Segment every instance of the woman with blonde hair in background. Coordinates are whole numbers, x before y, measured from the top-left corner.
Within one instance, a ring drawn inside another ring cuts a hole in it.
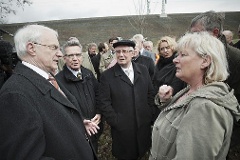
[[[158,90],[161,85],[166,85],[171,86],[171,92],[173,92],[173,96],[175,94],[186,86],[185,83],[175,76],[176,70],[176,68],[173,62],[173,60],[177,52],[176,53],[176,48],[177,44],[174,38],[172,38],[168,36],[163,36],[158,42],[157,49],[160,56],[160,58],[157,63],[155,67],[155,73],[153,79],[153,83],[156,94]]]

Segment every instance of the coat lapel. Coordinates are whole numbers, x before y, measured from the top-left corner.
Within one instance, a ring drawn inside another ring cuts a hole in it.
[[[129,78],[127,76],[123,71],[120,66],[121,65],[116,64],[114,67],[115,76],[119,76],[121,80],[125,82],[131,86],[133,85]]]
[[[65,97],[64,95],[54,88],[51,87],[50,92],[50,94],[51,98],[65,106],[70,108],[73,109],[77,110],[77,109],[74,105],[78,104],[77,103],[75,98],[65,89],[63,85],[59,84],[61,83],[59,81],[58,83],[61,89],[64,93],[67,96]]]
[[[135,62],[132,62],[134,73],[134,83],[135,85],[138,80],[140,76],[141,72],[141,71],[138,66],[137,66]]]
[[[52,99],[58,102],[67,107],[69,107],[77,110],[75,106],[73,105],[77,104],[72,95],[65,89],[63,85],[62,85],[58,82],[59,85],[61,89],[67,97],[67,98],[63,95],[58,90],[54,88],[54,86],[43,77],[31,69],[27,67],[20,63],[18,63],[18,67],[16,67],[15,73],[20,75],[24,77],[29,80],[29,83],[32,83],[43,95],[47,96],[48,93]]]

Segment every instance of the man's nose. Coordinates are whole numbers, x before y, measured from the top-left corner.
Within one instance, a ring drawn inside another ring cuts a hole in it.
[[[56,54],[58,58],[59,56],[59,58],[63,57],[63,54],[61,50],[58,50]]]

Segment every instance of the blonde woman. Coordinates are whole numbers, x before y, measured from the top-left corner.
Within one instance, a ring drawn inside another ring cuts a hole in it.
[[[200,160],[198,159],[209,160],[211,159],[220,160],[226,159],[227,154],[229,149],[233,126],[234,118],[238,120],[240,119],[239,106],[237,100],[229,86],[223,82],[228,78],[228,65],[225,52],[225,49],[221,41],[206,32],[202,32],[198,33],[189,33],[182,37],[178,44],[178,56],[173,61],[176,67],[176,76],[188,84],[188,86],[171,98],[168,92],[168,86],[164,86],[160,87],[158,96],[155,98],[156,102],[162,110],[154,124],[152,135],[152,146],[149,160],[164,160],[169,159],[180,160]]]

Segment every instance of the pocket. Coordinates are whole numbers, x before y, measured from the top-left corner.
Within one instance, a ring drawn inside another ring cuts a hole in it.
[[[175,111],[171,110],[172,111],[168,112],[161,113],[157,120],[156,119],[153,129],[152,140],[152,145],[151,156],[153,157],[157,157],[163,159],[173,159],[176,153],[176,147],[175,143],[178,130],[178,128],[176,124],[175,123],[176,120]]]

